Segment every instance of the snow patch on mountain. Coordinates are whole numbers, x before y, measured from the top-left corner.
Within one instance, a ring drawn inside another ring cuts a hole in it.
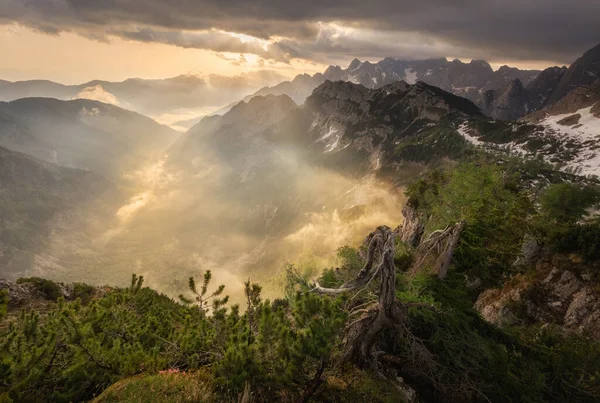
[[[549,116],[540,122],[540,124],[546,127],[546,133],[553,134],[560,136],[565,136],[575,141],[585,142],[588,141],[594,141],[598,142],[600,139],[600,119],[594,116],[591,112],[592,106],[581,109],[574,113]],[[569,125],[558,123],[566,119],[577,115],[581,116],[575,124]]]
[[[405,81],[409,84],[415,84],[417,81],[417,72],[412,68],[408,68],[404,70],[405,76]]]
[[[360,84],[360,80],[359,80],[358,76],[354,75],[352,75],[348,77],[347,81],[348,81],[355,84]]]
[[[470,143],[476,146],[485,146],[486,144],[485,142],[481,141],[475,137],[471,135],[471,130],[467,122],[462,123],[457,129],[458,133],[462,136]]]
[[[470,143],[494,151],[508,152],[530,158],[541,156],[547,161],[556,164],[558,169],[584,176],[593,175],[600,177],[600,118],[595,117],[591,111],[593,106],[579,109],[574,113],[555,115],[548,115],[542,120],[536,124],[530,134],[505,143],[499,143],[483,141],[477,132],[466,121],[457,128],[458,133]],[[512,132],[515,133],[524,126],[519,123],[512,123]]]
[[[566,164],[565,169],[573,170],[583,175],[595,175],[600,176],[600,118],[595,117],[591,112],[593,106],[581,109],[572,114],[565,114],[545,117],[539,124],[545,127],[544,134],[547,136],[553,136],[558,139],[564,144],[568,144],[578,151],[574,158]],[[574,119],[570,122],[567,122],[569,119]]]

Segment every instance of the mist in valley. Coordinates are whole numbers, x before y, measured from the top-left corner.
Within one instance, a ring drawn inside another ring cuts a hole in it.
[[[144,276],[148,285],[173,296],[185,290],[188,276],[199,276],[206,270],[212,271],[215,284],[225,284],[227,292],[234,297],[240,294],[243,282],[250,278],[261,283],[273,296],[278,294],[278,278],[285,264],[295,264],[300,271],[310,276],[317,276],[322,268],[336,266],[336,250],[343,245],[357,246],[371,230],[380,225],[396,226],[402,222],[401,210],[403,198],[401,191],[379,181],[373,176],[351,178],[324,168],[310,166],[291,155],[278,159],[269,167],[279,176],[265,187],[268,176],[259,175],[249,178],[249,171],[259,168],[248,166],[241,172],[225,162],[212,160],[209,155],[197,155],[202,162],[202,168],[191,173],[171,164],[167,154],[146,167],[127,175],[129,182],[134,177],[135,187],[123,204],[115,206],[114,215],[104,228],[98,229],[90,236],[89,254],[83,257],[78,250],[63,257],[78,269],[47,274],[57,280],[90,282],[96,284],[126,285],[132,273]],[[61,254],[61,243],[51,243],[49,255]]]
[[[343,245],[358,246],[369,232],[379,225],[398,226],[402,221],[403,194],[401,189],[383,181],[373,172],[350,174],[316,163],[304,146],[270,139],[263,132],[297,106],[290,101],[289,105],[278,108],[241,109],[222,117],[207,118],[187,133],[180,134],[135,116],[115,117],[109,106],[94,109],[90,105],[68,104],[74,119],[61,118],[59,127],[53,113],[37,116],[35,122],[24,129],[32,139],[19,145],[22,149],[47,160],[50,165],[73,157],[65,171],[77,177],[87,175],[80,187],[69,186],[69,198],[60,188],[51,214],[40,222],[44,232],[35,244],[14,242],[5,238],[3,248],[4,276],[10,279],[27,276],[38,276],[65,282],[84,282],[97,285],[126,286],[133,273],[144,276],[147,285],[174,297],[185,291],[189,276],[200,277],[207,269],[212,271],[214,285],[224,284],[233,301],[238,300],[244,282],[249,278],[262,284],[268,296],[281,295],[281,275],[286,264],[293,264],[308,277],[316,277],[323,268],[337,266],[336,250]],[[10,225],[19,233],[27,231],[31,223],[25,218]],[[28,182],[22,187],[28,195],[35,195],[37,183]],[[101,135],[108,137],[101,148],[89,140]],[[37,132],[44,133],[43,142],[35,138]],[[4,137],[4,144],[10,145],[11,138]],[[65,184],[65,178],[60,176],[57,183]]]

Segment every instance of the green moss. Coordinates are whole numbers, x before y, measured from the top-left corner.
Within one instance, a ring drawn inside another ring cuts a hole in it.
[[[143,375],[127,378],[112,385],[98,397],[91,402],[95,403],[161,403],[165,402],[182,403],[209,403],[218,401],[213,391],[212,380],[210,376],[202,372],[188,373],[168,373],[152,375]]]
[[[394,261],[395,265],[398,270],[403,271],[409,269],[413,261],[413,255],[411,252],[410,248],[397,237],[396,237],[395,241],[396,245],[395,246]]]
[[[381,403],[403,403],[399,399],[398,392],[386,381],[371,373],[347,366],[343,372],[330,374],[318,392],[311,400],[317,402],[353,403],[358,402]]]

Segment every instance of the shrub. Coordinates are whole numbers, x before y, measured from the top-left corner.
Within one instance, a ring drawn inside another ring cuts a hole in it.
[[[513,263],[520,252],[521,241],[528,230],[527,216],[533,211],[533,207],[527,195],[519,186],[515,178],[503,171],[500,167],[483,162],[464,164],[452,170],[435,172],[409,187],[407,192],[411,201],[421,215],[428,218],[426,222],[426,233],[441,229],[464,219],[466,224],[456,249],[454,260],[455,269],[482,280],[482,285],[491,285],[499,283],[506,274],[510,273]]]
[[[21,278],[17,279],[16,283],[19,284],[29,283],[34,284],[39,291],[43,294],[46,299],[53,301],[57,301],[62,295],[60,286],[56,282],[49,280],[37,277],[31,277],[29,278]]]
[[[93,286],[83,283],[73,283],[73,298],[80,298],[83,304],[86,305],[91,301],[94,295],[96,288]]]
[[[582,218],[585,214],[587,209],[600,201],[600,192],[596,188],[589,186],[582,186],[577,184],[567,183],[558,183],[550,186],[541,198],[541,213],[548,219],[556,223],[574,222]]]
[[[600,259],[600,223],[584,223],[580,224],[574,223],[567,225],[555,225],[554,227],[547,229],[546,238],[546,244],[552,250],[563,253],[578,253],[585,259],[589,261],[594,261]]]
[[[2,320],[6,314],[7,313],[8,297],[8,292],[5,290],[0,290],[0,320]]]

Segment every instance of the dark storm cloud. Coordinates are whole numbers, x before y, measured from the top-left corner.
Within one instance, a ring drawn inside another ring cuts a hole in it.
[[[465,51],[492,59],[542,59],[568,63],[588,48],[600,42],[600,0],[421,0],[417,1],[389,0],[303,0],[203,0],[199,1],[181,0],[2,0],[0,7],[0,22],[17,22],[48,33],[72,31],[97,39],[109,34],[142,41],[160,42],[178,46],[210,49],[220,52],[253,53],[265,58],[285,61],[291,58],[305,58],[318,61],[353,56],[370,57],[397,56],[411,57],[447,56],[469,56],[452,52]],[[329,25],[317,23],[335,22],[342,26],[359,27],[362,37],[341,32],[328,32]],[[260,41],[250,42],[227,36],[218,31],[236,32],[271,41],[270,47],[263,46]],[[407,47],[405,38],[417,35],[428,45],[423,50],[411,42]],[[392,43],[384,44],[378,40],[395,38]]]

